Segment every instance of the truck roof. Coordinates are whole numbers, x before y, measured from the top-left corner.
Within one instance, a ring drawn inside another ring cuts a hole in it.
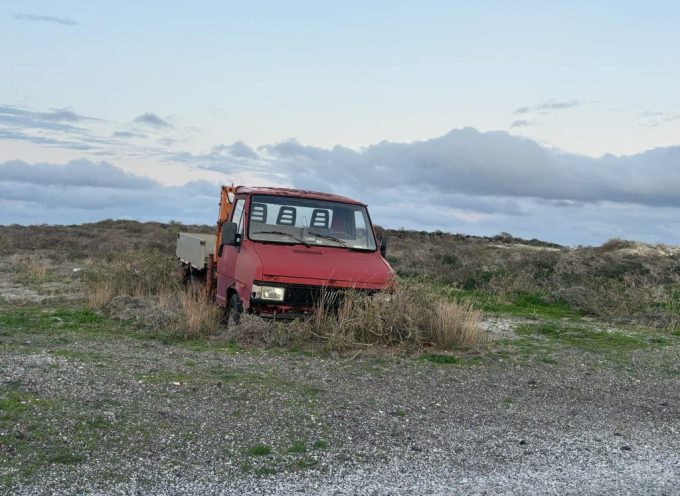
[[[297,189],[273,187],[255,187],[239,186],[236,190],[237,194],[263,195],[295,197],[331,201],[366,206],[364,203],[347,197],[326,193]]]

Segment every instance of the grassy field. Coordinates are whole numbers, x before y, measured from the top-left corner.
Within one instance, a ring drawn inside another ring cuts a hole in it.
[[[392,231],[391,258],[405,285],[427,286],[428,294],[481,311],[480,331],[486,338],[471,346],[440,347],[426,341],[353,343],[332,347],[302,334],[293,339],[287,329],[254,326],[264,340],[231,333],[218,323],[207,332],[182,332],[157,299],[173,282],[171,246],[179,226],[122,222],[85,227],[0,227],[0,416],[0,492],[27,494],[121,492],[235,494],[255,491],[360,494],[378,482],[396,492],[443,494],[452,483],[465,492],[508,490],[543,492],[550,481],[598,491],[673,492],[679,482],[672,474],[680,448],[676,421],[680,412],[680,334],[675,324],[678,294],[673,277],[677,255],[669,248],[618,243],[606,247],[572,249],[508,238],[488,239]],[[131,253],[155,257],[147,276],[156,286],[146,293],[136,288],[103,311],[92,306],[87,274],[96,262],[117,271]],[[597,310],[555,295],[593,287],[599,280],[605,292],[620,284],[631,294],[610,302],[599,295]],[[646,284],[637,286],[615,266],[605,277],[598,257],[645,272]],[[637,300],[627,316],[620,312],[626,297]],[[571,260],[572,287],[563,275],[565,259]],[[536,266],[552,274],[550,284],[538,279]],[[426,238],[433,256],[428,259],[419,253]],[[516,474],[545,474],[536,481]],[[508,270],[517,270],[515,281],[508,278]],[[477,274],[474,285],[465,274]],[[619,467],[598,473],[601,466]],[[491,471],[505,478],[489,479]],[[549,270],[545,258],[556,262]]]

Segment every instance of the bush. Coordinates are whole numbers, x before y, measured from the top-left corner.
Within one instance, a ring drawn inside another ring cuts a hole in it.
[[[407,284],[396,288],[392,294],[380,294],[371,296],[358,292],[348,292],[343,295],[341,302],[335,301],[335,295],[326,294],[315,311],[306,319],[285,324],[278,322],[270,322],[246,316],[232,332],[235,339],[279,345],[286,345],[301,341],[322,341],[324,349],[339,350],[363,345],[380,344],[384,345],[407,344],[418,346],[427,344],[447,348],[464,348],[471,347],[484,341],[486,336],[480,328],[481,312],[472,308],[472,304],[445,300],[422,285]]]
[[[612,238],[607,241],[600,246],[599,251],[603,253],[614,251],[627,248],[631,248],[635,246],[634,242],[617,238]]]
[[[194,285],[184,288],[181,283],[181,274],[175,258],[160,251],[152,248],[139,252],[131,252],[109,257],[89,267],[84,274],[84,281],[90,306],[101,310],[113,317],[122,320],[133,321],[141,327],[187,338],[216,333],[222,316],[222,309],[210,300],[203,286]]]
[[[50,260],[41,255],[35,254],[13,254],[8,257],[8,261],[10,266],[14,272],[14,278],[15,282],[27,284],[40,284],[48,281],[50,276],[52,264]]]
[[[180,288],[181,284],[177,262],[174,257],[153,249],[149,249],[141,252],[130,252],[108,257],[103,260],[96,260],[84,272],[84,281],[90,305],[96,308],[103,308],[116,296],[138,296],[159,295],[175,292]]]

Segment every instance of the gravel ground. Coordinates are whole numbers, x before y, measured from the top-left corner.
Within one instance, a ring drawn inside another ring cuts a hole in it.
[[[0,438],[0,483],[11,494],[410,494],[680,494],[680,339],[671,336],[665,345],[633,350],[623,355],[582,351],[566,346],[530,355],[500,348],[481,357],[464,358],[453,364],[436,364],[407,353],[381,350],[343,356],[312,354],[289,350],[245,351],[223,343],[164,343],[100,329],[107,322],[70,326],[70,316],[54,316],[54,327],[37,331],[21,323],[0,327],[0,401],[18,397],[18,415],[5,422]],[[508,335],[510,329],[496,320],[487,327]],[[37,455],[62,450],[59,458]]]

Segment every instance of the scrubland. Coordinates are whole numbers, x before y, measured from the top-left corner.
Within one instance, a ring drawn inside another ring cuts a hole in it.
[[[613,239],[599,247],[568,247],[502,234],[492,238],[380,229],[389,238],[388,259],[399,275],[398,287],[388,300],[349,293],[337,313],[324,308],[306,320],[283,324],[245,316],[237,327],[226,327],[221,309],[207,301],[200,286],[183,287],[173,252],[178,231],[210,232],[211,226],[105,221],[81,226],[0,226],[0,491],[19,494],[84,493],[179,493],[450,494],[452,488],[462,493],[673,493],[679,491],[680,415],[680,248]]]

